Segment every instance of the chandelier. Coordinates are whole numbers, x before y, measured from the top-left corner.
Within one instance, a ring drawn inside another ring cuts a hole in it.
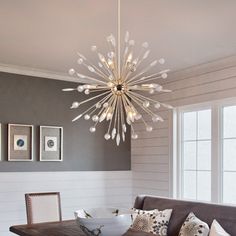
[[[139,135],[135,132],[134,123],[136,121],[141,120],[146,128],[146,132],[150,132],[154,129],[145,120],[142,114],[148,114],[151,118],[152,122],[163,122],[163,118],[157,114],[156,110],[158,110],[161,106],[172,110],[172,106],[158,101],[151,97],[156,93],[167,93],[172,91],[165,89],[155,81],[162,79],[167,79],[168,69],[151,74],[147,74],[148,71],[157,65],[162,65],[166,62],[163,58],[149,62],[144,69],[139,69],[141,63],[145,62],[150,53],[149,46],[147,42],[142,43],[141,48],[136,55],[134,51],[135,41],[130,38],[129,32],[125,32],[124,43],[124,48],[121,53],[120,8],[121,10],[120,0],[118,0],[118,24],[117,31],[118,41],[112,34],[106,38],[109,50],[107,56],[98,50],[97,46],[92,46],[91,50],[95,53],[98,58],[97,62],[93,63],[79,52],[77,63],[81,66],[85,66],[91,75],[85,75],[78,72],[74,69],[69,70],[70,76],[76,76],[84,80],[88,80],[88,83],[79,86],[75,88],[66,88],[62,91],[74,91],[83,92],[89,97],[82,101],[74,101],[70,109],[75,109],[80,108],[87,104],[90,104],[79,114],[71,121],[75,122],[84,116],[85,120],[92,120],[93,124],[90,128],[90,132],[95,132],[98,124],[104,121],[108,124],[107,131],[104,136],[105,140],[114,139],[118,147],[121,140],[125,141],[125,135],[127,131],[127,126],[131,126],[131,135],[132,139],[137,139]]]

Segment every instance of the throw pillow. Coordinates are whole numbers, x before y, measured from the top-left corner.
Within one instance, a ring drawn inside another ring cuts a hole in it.
[[[216,220],[214,220],[211,226],[210,232],[209,236],[230,236],[222,227]]]
[[[208,236],[209,232],[209,228],[207,224],[199,219],[191,212],[186,219],[181,228],[179,234],[179,236]]]
[[[172,209],[168,209],[161,211],[160,211],[156,209],[155,210],[149,211],[139,210],[135,210],[135,216],[131,229],[148,233],[151,233],[160,236],[167,236],[167,230],[172,211]]]

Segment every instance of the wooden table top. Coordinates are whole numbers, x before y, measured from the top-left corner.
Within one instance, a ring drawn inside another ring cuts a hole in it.
[[[56,222],[50,223],[44,223],[28,225],[22,225],[12,226],[10,227],[10,231],[18,235],[23,236],[85,236],[85,235],[77,224],[75,220],[69,220],[67,221]]]

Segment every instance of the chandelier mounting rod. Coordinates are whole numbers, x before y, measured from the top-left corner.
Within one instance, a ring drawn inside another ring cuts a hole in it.
[[[121,48],[121,0],[118,0],[118,14],[117,29],[117,35],[118,39],[117,37],[118,43],[117,41],[118,47],[118,53],[117,51],[118,55],[118,77],[120,80],[121,74],[121,55],[120,57],[121,52],[120,54]]]

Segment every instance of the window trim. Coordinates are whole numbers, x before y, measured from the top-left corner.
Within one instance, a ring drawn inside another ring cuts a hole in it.
[[[182,144],[183,136],[183,112],[191,112],[201,110],[211,109],[211,160],[211,201],[215,203],[223,203],[223,144],[223,108],[226,106],[236,106],[236,97],[232,97],[234,98],[229,98],[207,102],[202,103],[183,106],[175,108],[173,116],[173,145],[173,159],[173,179],[172,177],[173,185],[173,197],[181,199],[183,195],[183,174],[182,176],[183,168],[182,158],[183,156]],[[215,160],[213,162],[213,155]]]

